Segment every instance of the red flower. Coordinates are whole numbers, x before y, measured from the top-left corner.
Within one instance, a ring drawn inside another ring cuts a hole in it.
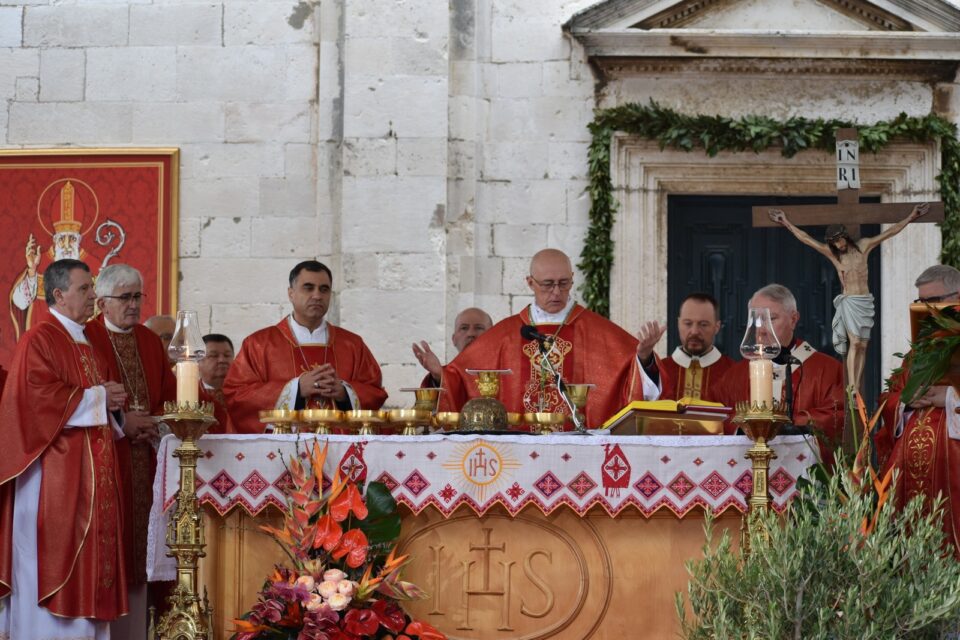
[[[330,514],[336,521],[340,522],[347,518],[351,510],[357,518],[361,520],[365,519],[368,514],[368,509],[360,493],[355,484],[349,483],[344,491],[331,502],[330,507]]]
[[[334,549],[340,541],[342,536],[342,530],[339,524],[329,515],[324,515],[318,521],[316,525],[316,533],[313,542],[313,548],[319,548],[322,546],[325,550],[330,551]]]
[[[380,624],[375,613],[369,609],[350,609],[344,617],[342,628],[350,633],[361,636],[370,636],[376,632]]]
[[[398,633],[402,631],[407,620],[406,616],[401,608],[394,602],[386,600],[376,600],[372,606],[371,611],[375,614],[377,619],[382,626],[393,633]]]
[[[333,558],[338,560],[347,555],[346,562],[350,568],[357,568],[363,565],[366,560],[366,556],[368,548],[368,542],[364,533],[359,529],[352,529],[343,535],[339,545],[332,553]]]
[[[414,635],[418,637],[422,640],[447,640],[446,636],[425,622],[417,621],[413,621],[406,628],[406,633]]]

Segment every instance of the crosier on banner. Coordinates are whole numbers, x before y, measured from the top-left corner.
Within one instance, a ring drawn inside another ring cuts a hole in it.
[[[144,276],[143,318],[176,309],[177,238],[177,214],[179,151],[175,149],[31,149],[27,150],[0,150],[0,253],[6,257],[0,269],[0,289],[7,299],[7,311],[0,321],[0,365],[8,365],[19,337],[49,314],[44,300],[42,273],[56,259],[71,258],[86,261],[95,277],[106,264],[123,262],[137,268]]]

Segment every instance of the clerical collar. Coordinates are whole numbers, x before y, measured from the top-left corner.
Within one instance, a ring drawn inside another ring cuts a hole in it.
[[[671,358],[679,365],[684,368],[689,368],[694,360],[699,361],[700,366],[705,368],[719,361],[721,357],[719,350],[712,346],[710,351],[700,356],[695,356],[687,353],[682,348],[678,346],[671,355]]]
[[[127,329],[122,329],[117,326],[104,316],[104,320],[105,324],[109,331],[116,333],[128,334],[132,332],[133,328],[131,327]]]
[[[531,321],[535,324],[560,324],[564,322],[572,309],[575,303],[572,297],[570,297],[564,308],[560,312],[554,313],[550,313],[538,307],[535,303],[530,305],[530,311]]]
[[[87,340],[84,331],[85,325],[78,323],[71,319],[65,316],[54,308],[49,308],[51,313],[62,325],[67,331],[75,342],[87,344]]]
[[[328,325],[325,318],[322,319],[321,323],[316,329],[312,331],[296,322],[292,314],[288,316],[288,323],[295,339],[300,344],[326,344],[328,340]]]

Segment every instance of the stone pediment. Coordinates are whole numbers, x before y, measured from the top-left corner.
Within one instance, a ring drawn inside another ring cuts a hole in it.
[[[876,63],[881,73],[940,80],[954,78],[960,58],[960,8],[944,0],[694,0],[605,0],[572,16],[563,29],[584,45],[588,56],[604,75],[621,75],[633,67],[634,73],[685,68],[720,71],[727,67],[738,72],[767,70],[772,62],[774,73],[782,73],[785,62],[798,61],[796,73],[861,74],[865,66]]]

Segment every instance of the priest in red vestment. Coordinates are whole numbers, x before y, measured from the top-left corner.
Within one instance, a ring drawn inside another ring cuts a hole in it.
[[[474,342],[478,336],[493,326],[492,318],[484,310],[474,307],[463,309],[456,317],[452,342],[458,353]],[[442,363],[425,340],[412,345],[414,355],[423,368],[428,372],[420,384],[421,388],[439,387],[442,376]]]
[[[116,442],[121,471],[125,480],[123,484],[125,508],[128,519],[125,525],[129,595],[131,614],[112,627],[115,635],[139,635],[146,628],[148,603],[146,573],[147,536],[156,467],[156,444],[159,438],[156,416],[162,415],[164,402],[176,400],[176,380],[168,365],[168,360],[159,337],[140,322],[142,300],[144,296],[142,276],[138,270],[126,264],[114,263],[101,270],[96,280],[97,306],[102,314],[87,325],[87,333],[91,343],[114,359],[127,395],[123,427],[126,438]]]
[[[664,374],[662,399],[696,398],[713,402],[712,393],[716,386],[734,363],[732,359],[721,353],[714,345],[714,340],[721,327],[718,302],[708,293],[692,293],[682,301],[677,321],[680,343],[669,357],[660,362]]]
[[[127,613],[127,581],[123,547],[121,480],[114,441],[123,435],[113,416],[120,416],[127,397],[110,357],[90,344],[83,323],[93,314],[95,294],[88,266],[81,261],[66,259],[54,262],[44,273],[44,294],[52,315],[23,335],[16,348],[9,380],[0,403],[0,440],[4,443],[0,462],[0,598],[0,637],[21,638],[106,638],[109,632],[108,622]]]
[[[785,383],[789,372],[791,383],[789,390],[792,396],[792,423],[798,426],[808,426],[817,437],[823,459],[832,462],[832,452],[842,439],[845,399],[842,364],[834,358],[816,351],[810,344],[794,335],[799,316],[795,298],[788,288],[778,284],[770,284],[758,290],[750,300],[749,307],[769,308],[774,331],[781,345],[781,354],[774,361],[773,396],[780,401],[787,401],[788,387]],[[749,361],[741,360],[734,364],[717,387],[713,400],[732,407],[737,402],[749,400]],[[733,434],[737,426],[728,421],[726,428],[728,434]]]
[[[364,409],[380,409],[388,395],[383,388],[380,367],[360,336],[328,323],[325,318],[332,294],[332,272],[322,263],[312,260],[299,263],[290,273],[288,295],[294,311],[276,325],[261,330],[247,337],[224,382],[223,391],[235,430],[239,433],[261,433],[265,429],[259,418],[260,410],[313,408]]]
[[[944,497],[944,530],[960,559],[960,418],[955,411],[960,403],[955,389],[947,386],[932,386],[924,395],[903,404],[902,392],[909,375],[911,358],[908,354],[899,372],[891,379],[889,389],[879,399],[883,403],[882,424],[874,438],[882,478],[891,467],[899,470],[894,494],[896,503],[900,507],[918,495],[925,497],[929,506],[939,493]],[[960,271],[946,265],[936,265],[924,271],[917,279],[918,301],[931,303],[960,302]]]
[[[630,401],[656,398],[659,393],[659,372],[653,346],[666,330],[655,323],[650,323],[642,329],[640,342],[617,325],[575,303],[570,295],[573,282],[573,270],[569,257],[557,249],[544,249],[533,257],[527,282],[534,295],[534,304],[498,323],[479,337],[444,368],[439,405],[440,411],[459,411],[468,400],[480,395],[467,369],[512,369],[512,375],[502,376],[499,398],[510,412],[532,412],[543,411],[570,414],[569,408],[561,397],[552,375],[543,363],[540,340],[521,337],[521,327],[532,325],[537,333],[547,336],[542,347],[565,383],[585,383],[597,385],[589,392],[585,413],[587,428],[598,427]],[[643,355],[644,364],[642,368],[637,354]]]
[[[216,434],[235,433],[227,408],[222,388],[227,374],[235,358],[234,346],[230,338],[222,334],[210,333],[202,337],[205,347],[205,354],[199,363],[199,399],[203,402],[213,403],[214,413],[217,423],[206,432]]]

